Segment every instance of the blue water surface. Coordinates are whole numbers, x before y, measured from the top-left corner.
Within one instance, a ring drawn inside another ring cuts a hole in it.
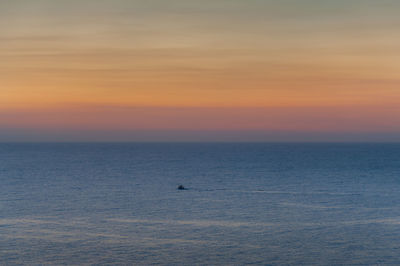
[[[78,264],[193,265],[237,265],[250,264],[273,265],[371,265],[400,264],[400,144],[366,144],[236,143],[0,143],[0,265]],[[187,190],[176,190],[181,183]]]

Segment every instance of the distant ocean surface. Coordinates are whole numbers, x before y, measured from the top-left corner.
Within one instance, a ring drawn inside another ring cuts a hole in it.
[[[116,265],[148,265],[152,264],[175,265],[354,265],[400,264],[400,144],[333,144],[189,143],[100,143],[39,144],[0,144],[0,265],[79,264]],[[181,183],[188,190],[176,190]]]

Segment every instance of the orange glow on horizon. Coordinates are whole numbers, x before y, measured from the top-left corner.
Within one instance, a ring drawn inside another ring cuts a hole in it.
[[[3,3],[0,10],[0,21],[7,22],[8,27],[0,29],[0,128],[66,128],[77,130],[81,128],[108,128],[118,131],[138,129],[226,130],[343,131],[371,131],[383,129],[397,133],[400,101],[399,78],[400,69],[399,52],[400,38],[396,32],[400,22],[394,8],[379,7],[351,0],[353,8],[343,13],[344,3],[314,3],[313,9],[306,3],[274,3],[267,1],[244,2],[233,0],[222,5],[206,0],[199,3],[178,1],[168,8],[158,0],[151,4],[140,1],[88,1],[81,5],[77,2],[56,3],[48,0],[35,4],[24,0],[17,3]]]

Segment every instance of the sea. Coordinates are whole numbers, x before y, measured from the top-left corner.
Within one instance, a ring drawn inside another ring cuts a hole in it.
[[[0,265],[265,265],[400,265],[400,144],[390,143],[2,143],[0,147]],[[176,189],[183,184],[184,190]]]

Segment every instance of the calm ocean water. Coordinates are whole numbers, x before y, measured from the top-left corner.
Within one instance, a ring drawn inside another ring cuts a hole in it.
[[[240,265],[244,264],[297,265],[353,265],[400,264],[400,144],[217,144],[213,143],[183,144],[0,144],[0,265],[72,264],[95,264]],[[183,184],[188,190],[177,191],[178,184]]]

